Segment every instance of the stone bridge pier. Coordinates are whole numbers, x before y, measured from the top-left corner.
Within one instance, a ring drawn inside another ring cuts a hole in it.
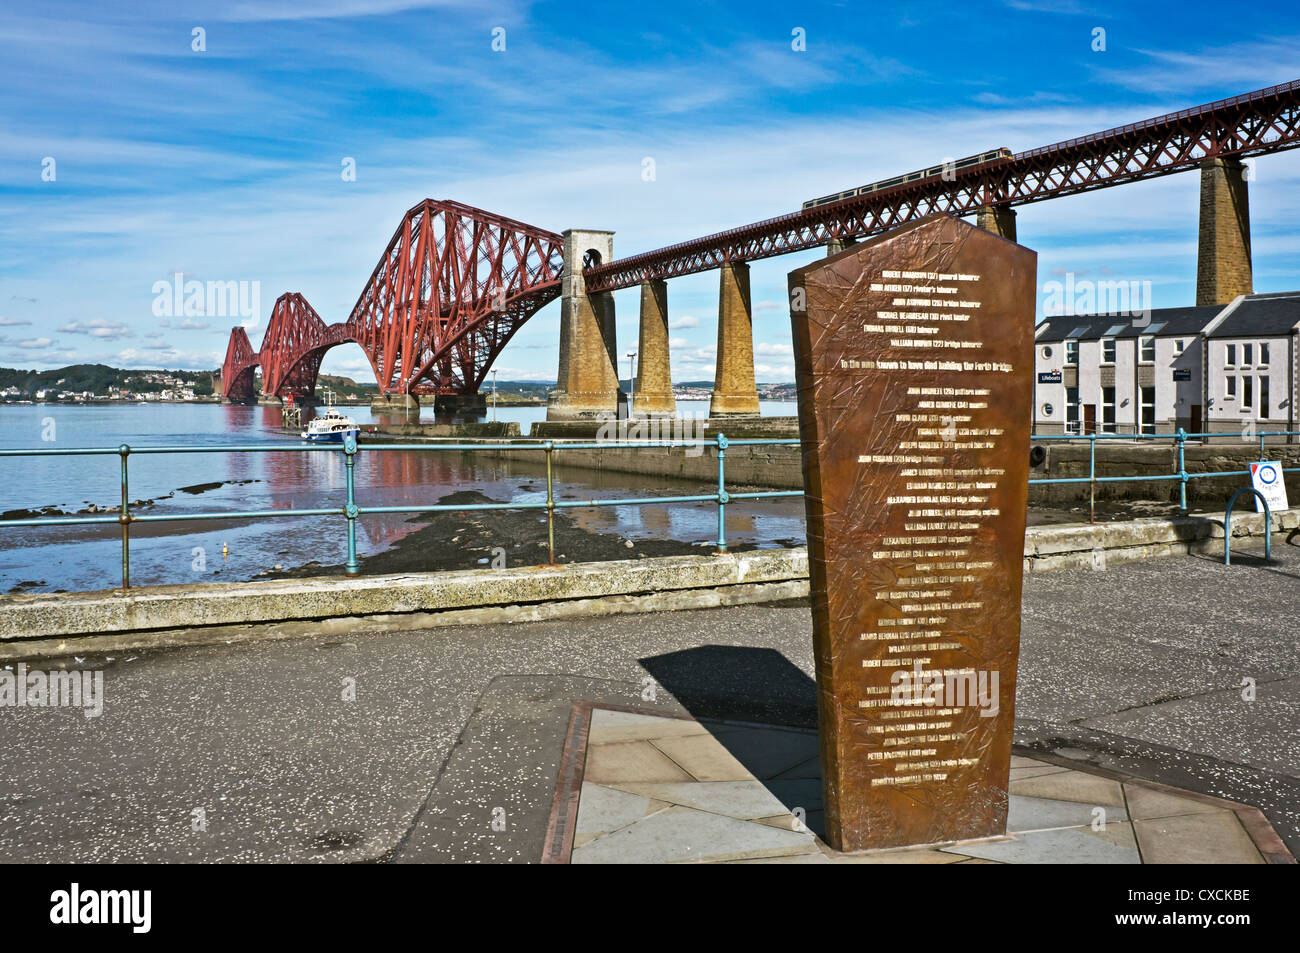
[[[756,386],[753,355],[752,304],[748,262],[726,262],[720,270],[718,330],[714,388],[710,405],[710,417],[759,416],[759,404]]]
[[[641,283],[640,324],[637,372],[632,412],[640,416],[676,416],[676,406],[671,381],[668,329],[667,284],[664,279],[651,279]]]
[[[614,300],[611,292],[587,293],[582,267],[612,261],[613,231],[572,229],[562,232],[564,265],[562,275],[559,361],[556,390],[548,401],[547,420],[572,420],[618,413],[619,391]]]
[[[1201,166],[1198,256],[1196,302],[1197,306],[1229,303],[1240,295],[1253,293],[1253,284],[1247,176],[1248,170],[1243,161],[1233,158],[1216,158],[1204,161]]]

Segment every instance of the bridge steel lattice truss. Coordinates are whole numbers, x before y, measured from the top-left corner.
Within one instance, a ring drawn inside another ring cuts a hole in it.
[[[349,340],[362,344],[383,393],[475,393],[493,360],[521,324],[559,293],[563,266],[561,236],[454,202],[425,200],[407,213],[346,323],[327,326],[298,293],[278,298],[260,353],[254,352],[242,327],[233,330],[223,371],[223,391],[227,397],[251,397],[253,368],[262,364],[265,394],[310,393],[324,350]],[[714,269],[728,262],[757,260],[816,248],[834,239],[867,237],[935,212],[966,216],[984,207],[1011,207],[1194,169],[1209,158],[1249,158],[1300,146],[1300,81],[1295,81],[1020,153],[956,172],[951,179],[927,178],[582,269],[587,292],[606,292]]]
[[[285,293],[276,300],[260,351],[254,352],[244,328],[233,329],[222,371],[223,395],[234,400],[253,397],[255,368],[262,367],[264,395],[303,397],[313,393],[325,351],[350,341],[362,346],[383,394],[460,394],[477,392],[491,363],[526,319],[559,294],[563,243],[560,235],[456,202],[425,200],[407,212],[346,321],[328,326],[300,293]]]

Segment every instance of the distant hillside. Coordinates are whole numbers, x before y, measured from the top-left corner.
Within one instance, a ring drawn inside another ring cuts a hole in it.
[[[14,388],[29,400],[37,391],[76,394],[89,393],[106,396],[110,389],[142,394],[157,393],[173,388],[177,380],[192,388],[197,397],[213,394],[215,372],[203,371],[156,369],[124,370],[101,364],[78,364],[45,371],[39,371],[0,367],[0,392]]]

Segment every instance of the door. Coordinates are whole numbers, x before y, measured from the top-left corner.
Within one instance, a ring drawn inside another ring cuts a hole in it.
[[[1096,405],[1084,405],[1084,411],[1083,434],[1088,435],[1096,434]]]
[[[1190,405],[1190,411],[1189,432],[1194,433],[1202,433],[1201,411],[1202,411],[1201,405]]]

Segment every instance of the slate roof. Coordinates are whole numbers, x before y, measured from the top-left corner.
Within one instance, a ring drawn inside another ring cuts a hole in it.
[[[1209,306],[1154,309],[1150,312],[1150,324],[1141,327],[1133,325],[1133,317],[1129,315],[1062,315],[1048,318],[1038,326],[1041,330],[1035,335],[1036,342],[1062,341],[1066,339],[1096,340],[1105,337],[1127,338],[1152,335],[1159,337],[1197,335],[1222,311],[1224,306]],[[1296,303],[1300,307],[1300,296]]]
[[[1300,291],[1246,296],[1240,303],[1209,336],[1213,338],[1242,338],[1284,336],[1289,335],[1300,321]]]

